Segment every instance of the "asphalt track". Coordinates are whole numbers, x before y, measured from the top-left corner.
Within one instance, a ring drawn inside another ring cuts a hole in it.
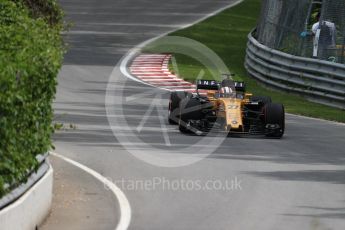
[[[56,151],[93,169],[102,175],[115,181],[132,181],[149,183],[144,190],[140,183],[135,190],[127,184],[122,187],[132,207],[132,218],[130,229],[254,229],[258,230],[277,229],[345,229],[345,141],[345,125],[288,115],[286,135],[281,141],[259,138],[225,138],[216,135],[205,137],[180,135],[175,126],[166,125],[167,93],[128,79],[115,66],[130,49],[147,40],[195,21],[214,11],[233,2],[231,1],[188,1],[176,0],[166,1],[120,0],[116,1],[104,0],[60,0],[67,13],[67,18],[75,23],[66,37],[70,47],[60,74],[57,97],[54,105],[57,121],[75,125],[76,129],[59,132],[54,136]],[[238,185],[232,189],[200,189],[195,184],[204,185],[207,181],[232,182]],[[165,181],[165,187],[158,185],[153,190],[150,181]],[[189,182],[195,186],[183,186],[181,180]],[[179,189],[171,185],[178,180]]]

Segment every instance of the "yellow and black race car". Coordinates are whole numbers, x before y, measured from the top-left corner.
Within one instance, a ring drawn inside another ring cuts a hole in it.
[[[178,124],[179,130],[183,133],[194,133],[199,135],[207,133],[211,131],[222,131],[231,134],[239,134],[262,135],[274,138],[280,138],[283,136],[285,127],[285,114],[283,104],[272,103],[271,98],[266,96],[255,96],[245,92],[245,86],[244,82],[237,82],[230,79],[227,79],[220,82],[207,80],[197,80],[197,86],[196,93],[192,93],[180,91],[171,92],[169,106],[169,124]]]

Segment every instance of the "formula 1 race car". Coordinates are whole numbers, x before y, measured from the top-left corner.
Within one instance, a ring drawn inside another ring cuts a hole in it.
[[[171,93],[169,105],[169,124],[178,124],[180,132],[185,133],[193,133],[200,135],[213,131],[222,131],[228,134],[239,134],[262,135],[273,138],[280,138],[283,136],[285,127],[285,114],[283,104],[272,103],[271,98],[266,96],[255,96],[245,92],[245,86],[244,82],[237,82],[230,79],[226,79],[220,82],[207,80],[197,80],[197,86],[196,93],[192,93],[181,91],[175,91]]]

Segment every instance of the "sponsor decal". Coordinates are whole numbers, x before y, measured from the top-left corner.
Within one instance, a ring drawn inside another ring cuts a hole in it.
[[[230,105],[229,104],[228,109],[233,109],[234,110],[239,108],[239,106],[237,105]]]

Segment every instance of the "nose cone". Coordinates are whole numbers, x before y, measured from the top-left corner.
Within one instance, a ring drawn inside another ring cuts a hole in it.
[[[226,120],[228,129],[232,130],[235,129],[239,129],[242,127],[243,127],[242,117],[242,113],[241,100],[239,99],[228,99],[224,101],[225,105],[226,116]]]

